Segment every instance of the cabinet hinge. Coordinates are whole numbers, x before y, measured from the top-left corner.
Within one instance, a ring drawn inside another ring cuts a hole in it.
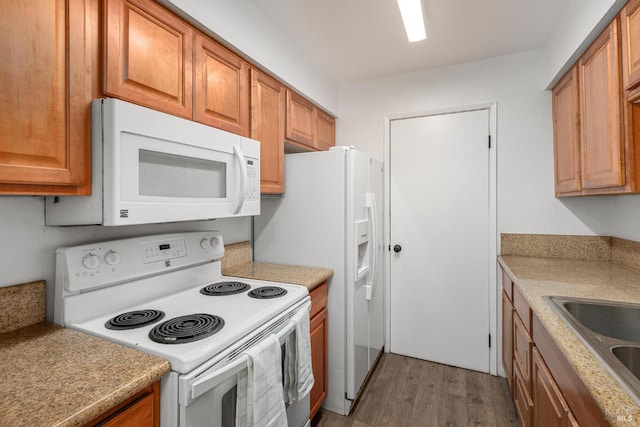
[[[488,135],[488,147],[490,150],[491,146],[491,135]]]
[[[491,334],[489,334],[488,339],[489,348],[491,348]]]

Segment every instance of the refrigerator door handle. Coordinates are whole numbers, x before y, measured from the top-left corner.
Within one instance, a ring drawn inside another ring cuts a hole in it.
[[[377,228],[378,230],[377,222],[378,220],[377,215],[375,195],[374,193],[367,193],[366,198],[366,202],[369,218],[369,223],[371,227],[370,239],[369,243],[370,247],[369,250],[371,258],[371,262],[367,279],[365,286],[366,297],[367,301],[371,300],[375,292],[376,279],[378,259],[378,243]]]

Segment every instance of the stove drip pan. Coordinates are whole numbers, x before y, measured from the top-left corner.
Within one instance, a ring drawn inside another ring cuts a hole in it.
[[[114,330],[127,330],[142,327],[161,320],[165,317],[165,313],[158,310],[148,309],[150,310],[140,310],[123,313],[116,316],[105,323],[106,328]]]
[[[208,296],[223,296],[236,294],[241,293],[251,288],[249,284],[235,281],[229,281],[227,282],[220,282],[211,284],[201,289],[200,292],[201,293]]]
[[[200,313],[195,313],[170,319],[158,325],[149,332],[149,338],[155,342],[165,344],[176,344],[187,343],[200,340],[208,337],[216,333],[222,329],[224,325],[224,321],[221,317],[213,315]]]
[[[248,293],[249,297],[260,299],[266,299],[277,298],[283,296],[287,293],[287,290],[277,286],[263,286],[265,287],[260,287],[253,290]]]

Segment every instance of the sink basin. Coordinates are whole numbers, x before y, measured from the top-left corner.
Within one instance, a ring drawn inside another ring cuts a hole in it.
[[[554,297],[546,296],[545,299],[565,323],[576,333],[578,337],[636,402],[640,405],[640,304],[631,304],[597,300],[562,297]]]
[[[640,306],[631,305],[606,302],[586,302],[583,300],[579,301],[566,301],[562,303],[565,309],[579,322],[587,328],[599,334],[622,340],[640,342]]]
[[[635,377],[640,379],[640,347],[632,346],[616,346],[611,349],[611,351],[614,355]]]

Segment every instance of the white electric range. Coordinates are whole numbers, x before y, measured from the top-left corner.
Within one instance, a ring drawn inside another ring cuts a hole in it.
[[[140,237],[61,248],[56,251],[56,273],[54,319],[56,323],[149,353],[169,361],[172,371],[161,381],[161,425],[170,427],[217,426],[236,426],[237,375],[248,367],[242,352],[274,333],[280,340],[284,357],[286,338],[294,332],[291,318],[300,310],[310,310],[310,303],[307,288],[295,285],[222,276],[220,259],[224,254],[223,236],[216,230]],[[290,427],[301,427],[308,424],[309,395],[295,402],[287,402],[287,416]]]

